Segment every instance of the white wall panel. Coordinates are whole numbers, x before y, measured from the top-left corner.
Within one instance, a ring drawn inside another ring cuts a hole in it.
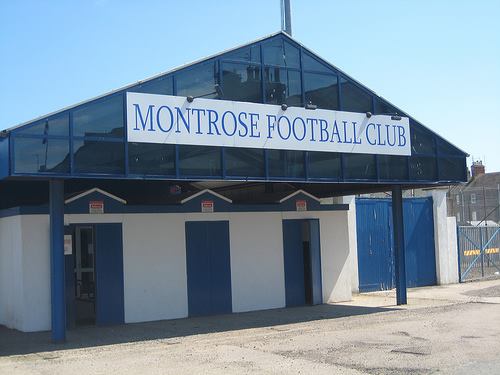
[[[0,324],[4,325],[10,328],[21,329],[23,313],[22,295],[23,283],[22,277],[23,273],[22,266],[22,247],[21,224],[20,216],[13,216],[0,219]]]
[[[285,290],[283,252],[282,218],[280,213],[240,213],[231,215],[230,228],[231,268],[233,312],[238,312],[254,310],[276,308],[285,306]]]
[[[22,242],[23,306],[23,323],[20,329],[24,332],[46,330],[50,330],[51,326],[51,304],[50,281],[50,254],[49,219],[48,215],[22,215]]]
[[[135,322],[186,317],[188,313],[185,238],[184,222],[182,215],[168,214],[132,214],[125,217],[123,230],[124,236],[125,322]]]

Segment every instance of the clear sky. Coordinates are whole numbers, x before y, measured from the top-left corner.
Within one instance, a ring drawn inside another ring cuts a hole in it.
[[[2,1],[0,7],[0,130],[170,69],[177,66],[264,36],[280,29],[280,0],[229,1],[213,0],[150,0]],[[484,161],[488,172],[500,171],[500,0],[367,0],[335,1],[291,0],[293,37],[430,128],[473,156]]]

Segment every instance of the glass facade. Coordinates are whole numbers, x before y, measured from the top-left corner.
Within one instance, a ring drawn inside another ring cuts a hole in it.
[[[325,109],[383,114],[404,114],[385,100],[377,96],[280,33],[264,40],[138,84],[117,92],[14,129],[10,133],[10,169],[14,175],[60,175],[64,176],[97,175],[137,178],[160,177],[172,179],[206,178],[221,179],[252,179],[341,181],[406,182],[460,181],[466,180],[465,154],[410,117],[410,135],[412,144],[411,157],[379,155],[347,154],[293,150],[272,150],[135,143],[127,143],[125,131],[125,91],[196,97],[295,106],[311,103]]]
[[[262,103],[261,76],[260,66],[251,64],[233,63],[222,63],[222,75],[223,97],[225,100],[244,101],[249,102]]]

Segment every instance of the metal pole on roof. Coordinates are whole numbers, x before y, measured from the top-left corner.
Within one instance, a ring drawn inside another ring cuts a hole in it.
[[[281,0],[281,29],[286,33],[291,36],[292,35],[291,20],[291,13],[290,0]]]

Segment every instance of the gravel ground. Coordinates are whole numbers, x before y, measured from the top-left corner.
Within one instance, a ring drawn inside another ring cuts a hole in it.
[[[377,294],[360,296],[350,303],[277,310],[213,317],[167,321],[102,328],[88,327],[68,332],[68,342],[61,346],[50,344],[48,333],[25,334],[0,327],[0,374],[67,374],[80,371],[86,374],[189,374],[197,373],[214,374],[254,373],[265,374],[466,374],[485,374],[500,373],[500,304],[495,302],[500,295],[500,281],[485,283],[470,283],[448,288],[422,288],[413,294],[426,296],[420,299],[414,296],[406,309],[386,305],[386,298]],[[444,305],[442,299],[433,304],[429,302],[434,290],[437,296],[446,292],[448,302]],[[468,294],[472,300],[464,300]]]

